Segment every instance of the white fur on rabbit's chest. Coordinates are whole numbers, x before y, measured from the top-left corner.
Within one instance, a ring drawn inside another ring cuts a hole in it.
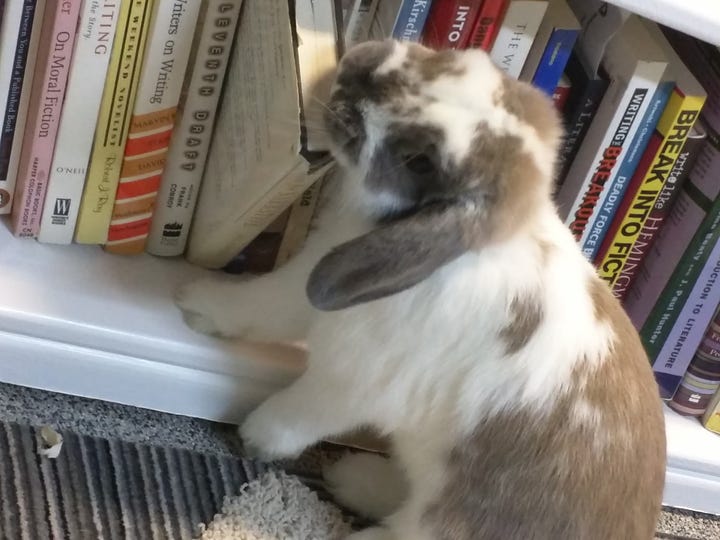
[[[543,267],[528,254],[527,245],[520,241],[516,246],[505,246],[502,253],[484,250],[482,254],[466,254],[417,286],[393,296],[338,312],[320,314],[310,334],[309,343],[313,362],[320,362],[339,379],[362,382],[356,389],[376,397],[375,403],[384,409],[387,430],[417,424],[452,422],[460,429],[472,429],[480,418],[497,411],[528,406],[540,407],[574,385],[573,374],[579,362],[600,363],[607,355],[613,336],[611,328],[597,321],[587,286],[590,269],[572,243],[565,256],[562,249],[556,251],[553,261]],[[509,308],[510,298],[537,295],[542,305],[543,317],[524,346],[510,354],[503,330],[512,324],[514,315]]]

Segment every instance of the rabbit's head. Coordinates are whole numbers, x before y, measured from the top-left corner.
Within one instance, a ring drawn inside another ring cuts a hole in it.
[[[359,192],[378,223],[376,230],[336,248],[319,263],[309,280],[308,291],[312,304],[322,309],[338,309],[392,294],[416,284],[441,266],[467,252],[506,239],[533,226],[536,216],[552,207],[551,196],[553,169],[561,132],[559,119],[550,100],[530,85],[513,80],[496,68],[486,53],[478,50],[436,52],[416,44],[385,41],[364,43],[352,49],[342,58],[327,108],[326,121],[334,142],[333,154],[340,163],[355,173],[350,176],[363,184]]]

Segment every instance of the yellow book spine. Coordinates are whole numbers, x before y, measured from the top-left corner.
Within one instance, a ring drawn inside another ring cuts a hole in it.
[[[717,391],[711,401],[703,416],[702,421],[706,429],[720,434],[720,391]]]
[[[635,194],[607,251],[597,267],[598,275],[612,287],[620,277],[632,248],[657,200],[662,188],[682,149],[689,133],[699,115],[705,100],[705,96],[684,96],[676,86],[670,97],[665,109],[658,122],[656,129],[662,140],[638,190]]]
[[[154,0],[124,0],[122,4],[98,118],[83,196],[81,202],[75,236],[76,242],[87,244],[102,244],[106,242],[110,222],[137,88]]]

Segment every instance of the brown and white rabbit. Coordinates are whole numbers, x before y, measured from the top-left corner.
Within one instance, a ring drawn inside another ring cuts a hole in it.
[[[418,45],[388,41],[363,44],[347,52],[339,67],[326,119],[344,175],[330,188],[315,229],[302,253],[277,272],[244,283],[217,280],[194,283],[181,290],[178,301],[190,325],[204,332],[266,340],[307,338],[310,362],[303,376],[254,410],[240,429],[244,441],[266,458],[292,456],[324,437],[370,424],[391,437],[396,468],[377,457],[351,457],[331,469],[328,475],[342,501],[367,514],[384,517],[379,526],[352,535],[356,539],[417,540],[644,540],[652,538],[661,502],[665,471],[665,435],[662,409],[648,360],[628,317],[582,255],[552,202],[553,166],[562,129],[550,100],[530,86],[506,77],[482,51],[431,51]]]

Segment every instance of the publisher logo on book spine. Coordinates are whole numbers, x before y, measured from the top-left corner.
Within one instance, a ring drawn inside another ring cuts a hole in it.
[[[163,243],[167,245],[174,245],[182,233],[183,224],[175,222],[171,223],[167,223],[163,226],[162,239]]]
[[[53,209],[53,213],[51,219],[53,225],[66,225],[69,217],[70,208],[71,204],[71,199],[67,198],[56,198]]]

